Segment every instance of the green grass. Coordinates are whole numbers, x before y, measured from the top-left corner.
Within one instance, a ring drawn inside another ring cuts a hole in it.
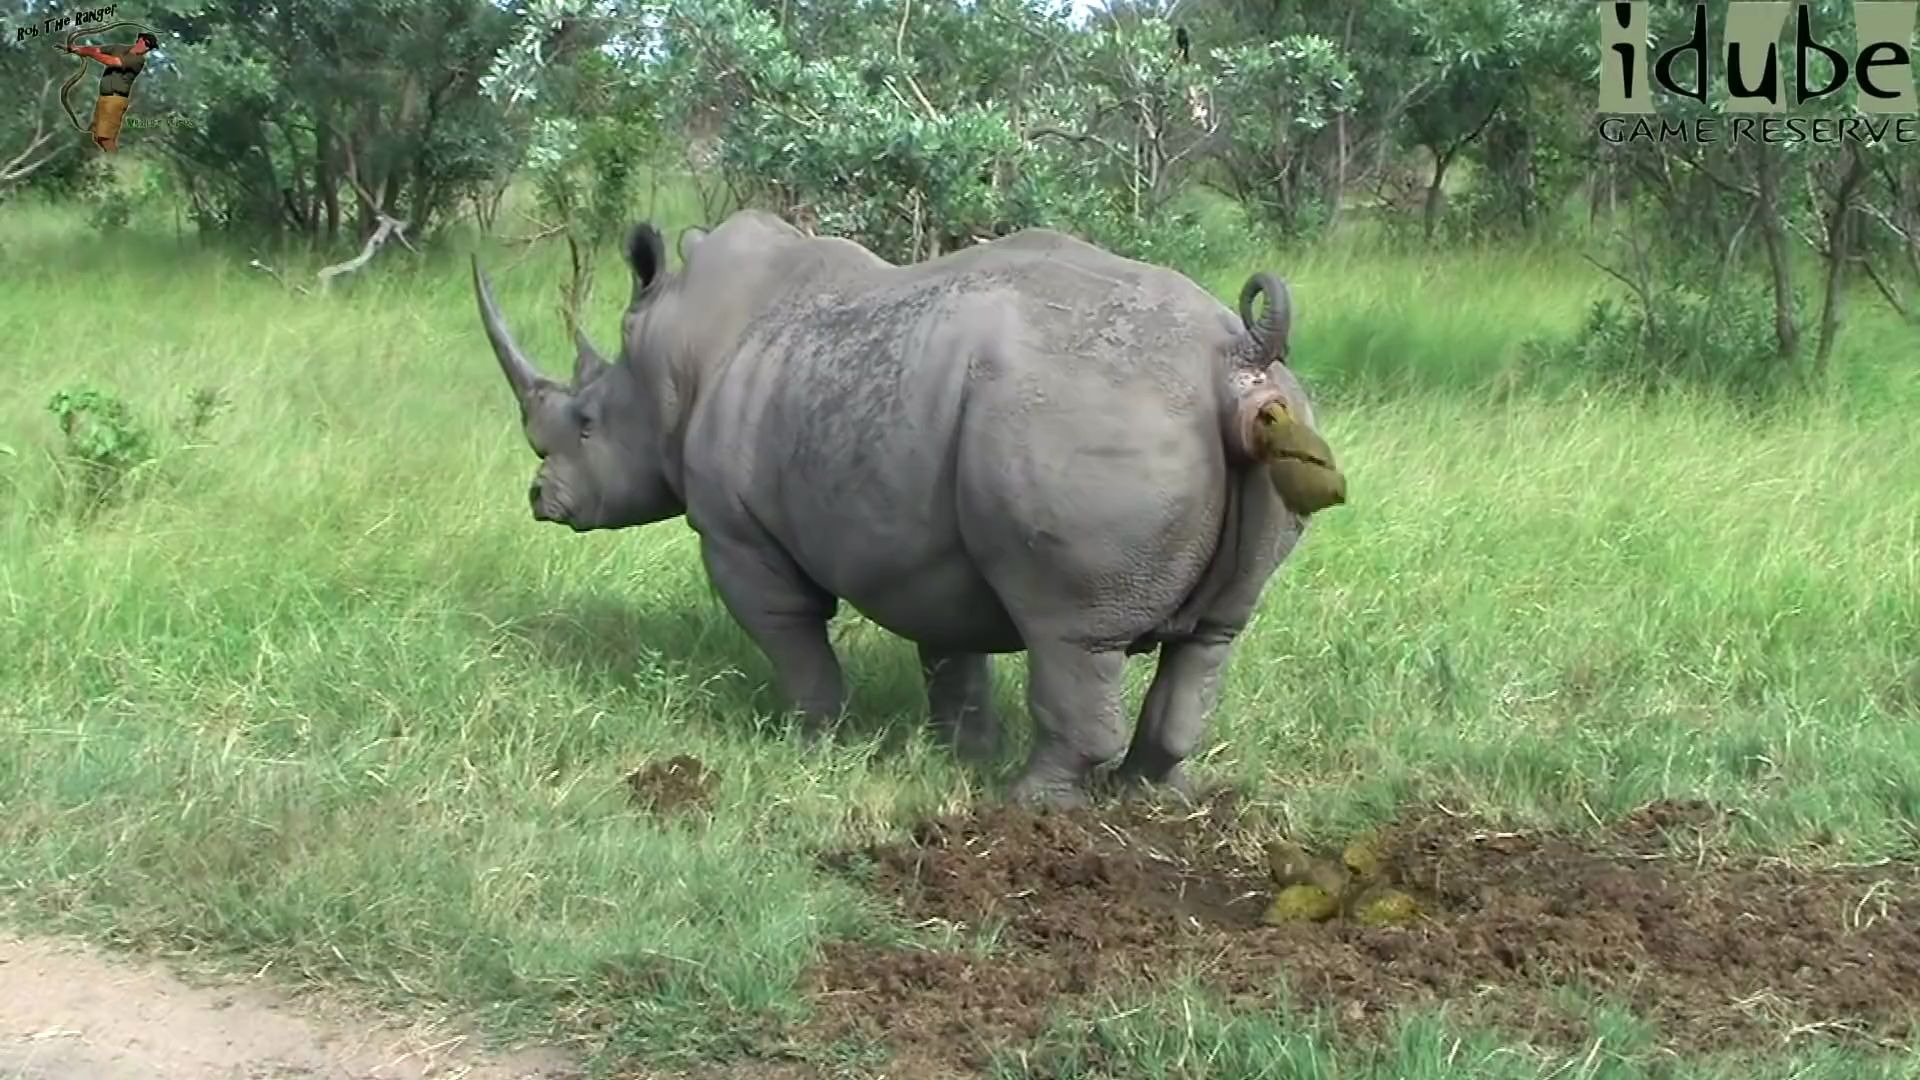
[[[1722,1059],[1675,1062],[1637,1019],[1601,1005],[1585,1009],[1595,1039],[1575,1052],[1532,1053],[1481,1034],[1462,1034],[1438,1014],[1412,1014],[1385,1045],[1359,1050],[1332,1045],[1296,1016],[1227,1013],[1190,988],[1171,993],[1095,1016],[1065,1019],[1032,1050],[999,1057],[994,1080],[1087,1080],[1125,1077],[1140,1080],[1197,1080],[1204,1077],[1239,1077],[1284,1080],[1402,1080],[1457,1076],[1483,1080],[1631,1080],[1654,1076],[1672,1080],[1891,1080],[1916,1076],[1914,1064],[1823,1047],[1796,1051],[1759,1066],[1751,1060]]]
[[[394,252],[329,298],[294,296],[234,255],[135,231],[108,261],[78,246],[89,234],[74,215],[18,205],[1,213],[0,496],[0,898],[19,923],[286,972],[403,1002],[476,1011],[500,1032],[554,1032],[667,1066],[739,1053],[804,1007],[795,982],[825,939],[890,932],[858,893],[815,870],[810,857],[994,795],[1022,746],[992,776],[971,776],[920,735],[921,698],[912,648],[851,617],[837,629],[861,719],[856,739],[804,752],[773,722],[766,666],[708,592],[685,525],[581,537],[528,520],[523,493],[534,466],[477,323],[460,253],[436,254],[410,274]],[[1202,777],[1235,783],[1298,830],[1352,829],[1418,799],[1578,828],[1662,796],[1711,798],[1742,811],[1736,843],[1842,859],[1911,852],[1920,795],[1920,456],[1913,377],[1879,357],[1914,340],[1862,301],[1839,358],[1850,392],[1758,419],[1705,398],[1487,393],[1535,336],[1570,332],[1609,283],[1570,252],[1405,254],[1326,248],[1272,254],[1300,298],[1297,355],[1351,478],[1352,504],[1326,517],[1272,585],[1231,666]],[[1038,1047],[1006,1076],[1537,1076],[1671,1076],[1632,1040],[1564,1062],[1455,1035],[1441,1019],[1415,1018],[1386,1058],[1357,1060],[1295,1017],[1230,1015],[1183,997]],[[130,499],[84,520],[69,513],[48,398],[80,382],[118,394],[149,421],[164,450]],[[620,780],[646,758],[693,753],[724,777],[710,824],[660,825],[632,811]],[[557,370],[568,355],[554,305],[564,251],[488,256],[520,340]],[[200,387],[231,403],[192,446],[169,426]],[[590,325],[604,342],[625,292],[609,248]],[[1782,1062],[1778,1075],[1865,1075],[1850,1058]],[[1000,664],[1002,706],[1022,717],[1018,658]],[[1233,266],[1204,281],[1230,300],[1250,267]],[[1129,691],[1136,704],[1149,667],[1135,662]]]

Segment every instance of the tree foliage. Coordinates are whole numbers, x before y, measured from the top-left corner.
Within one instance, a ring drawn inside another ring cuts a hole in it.
[[[72,197],[86,191],[100,178],[93,159],[82,153],[81,137],[61,109],[58,100],[59,85],[71,75],[76,61],[54,50],[59,38],[38,37],[16,40],[12,33],[0,37],[0,118],[0,199],[30,191],[57,197]],[[46,15],[32,6],[20,5],[0,25],[0,32],[39,21]]]
[[[1776,368],[1831,356],[1850,290],[1864,282],[1889,305],[1911,314],[1920,267],[1920,146],[1884,142],[1610,141],[1597,134],[1594,81],[1601,62],[1594,5],[1513,0],[1299,0],[1116,0],[1086,19],[1049,0],[241,0],[159,0],[147,16],[166,36],[141,107],[177,111],[187,122],[142,137],[167,155],[203,226],[360,241],[385,214],[409,220],[416,238],[470,206],[488,227],[509,182],[530,179],[548,231],[591,244],[615,236],[665,166],[694,178],[712,220],[733,205],[765,205],[810,228],[855,238],[892,260],[918,260],[1028,226],[1060,227],[1138,257],[1184,267],[1216,257],[1233,227],[1302,237],[1362,210],[1418,243],[1471,242],[1585,229],[1602,238],[1594,257],[1626,285],[1627,307],[1595,314],[1588,337],[1638,354],[1686,352],[1674,336],[1701,326],[1685,369],[1712,367],[1714,351],[1752,353],[1748,329],[1707,331],[1705,313],[1765,304]],[[24,94],[0,121],[0,164],[31,140],[37,108]],[[1705,103],[1661,93],[1658,120],[1726,119],[1723,79]],[[1693,5],[1647,5],[1656,50],[1687,39]],[[1852,45],[1852,4],[1817,0],[1812,19],[1821,40]],[[1200,226],[1193,195],[1204,188],[1223,194],[1244,211],[1238,226]],[[85,153],[38,166],[31,181],[51,191],[85,179]],[[8,83],[29,86],[52,55],[0,53]],[[1852,111],[1852,89],[1790,108],[1799,122]],[[1793,26],[1788,21],[1781,74],[1793,92]],[[1728,5],[1707,5],[1716,41]],[[1832,72],[1818,55],[1809,77],[1825,85]]]
[[[163,156],[173,167],[197,222],[211,229],[291,233],[356,242],[374,229],[380,209],[412,222],[414,235],[426,234],[456,204],[476,195],[521,164],[527,126],[481,93],[480,81],[527,17],[522,9],[485,0],[274,0],[241,0],[212,6],[196,0],[161,0],[142,9],[140,20],[158,30],[162,44],[137,86],[137,117],[168,115],[178,122],[140,130],[136,143]],[[595,43],[570,39],[568,24],[550,34],[561,53]],[[42,37],[35,43],[56,60],[55,42]],[[36,16],[59,11],[58,5],[42,5]]]
[[[1857,90],[1850,82],[1835,93],[1801,102],[1794,19],[1782,27],[1777,74],[1790,112],[1763,120],[1749,113],[1745,136],[1728,109],[1729,87],[1716,58],[1704,101],[1653,88],[1660,117],[1696,132],[1705,121],[1711,139],[1631,139],[1609,148],[1608,167],[1626,174],[1619,182],[1640,205],[1615,246],[1655,249],[1651,257],[1641,251],[1614,271],[1630,285],[1652,327],[1659,296],[1680,289],[1676,279],[1707,282],[1704,302],[1711,304],[1743,283],[1731,270],[1757,265],[1770,291],[1774,366],[1785,373],[1808,361],[1816,375],[1832,356],[1851,282],[1864,275],[1888,303],[1910,318],[1912,285],[1920,276],[1920,231],[1915,231],[1914,195],[1920,172],[1920,147],[1893,139],[1838,138],[1837,121],[1856,114]],[[1813,37],[1854,54],[1853,5],[1833,0],[1808,4]],[[1692,4],[1677,8],[1648,5],[1655,53],[1686,42],[1695,28]],[[1814,89],[1835,84],[1834,66],[1823,53],[1812,52],[1805,76]],[[1704,7],[1709,40],[1719,42],[1728,4],[1720,0]],[[1694,59],[1683,55],[1673,74],[1683,87],[1695,83]],[[1820,267],[1818,281],[1808,282],[1801,267],[1810,254]]]

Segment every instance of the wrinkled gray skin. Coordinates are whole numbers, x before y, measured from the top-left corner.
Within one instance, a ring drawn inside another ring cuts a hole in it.
[[[636,226],[627,244],[635,282],[617,363],[607,365],[582,336],[571,388],[541,377],[508,334],[477,261],[474,280],[488,334],[522,408],[525,435],[542,461],[529,495],[534,518],[585,530],[634,527],[686,514],[719,598],[771,661],[780,693],[818,731],[831,726],[844,706],[843,674],[827,632],[840,600],[918,646],[935,725],[968,758],[991,756],[1001,737],[990,699],[989,654],[1026,650],[1035,748],[1011,795],[1052,805],[1084,803],[1096,768],[1119,757],[1118,777],[1187,789],[1181,763],[1201,746],[1221,670],[1265,583],[1305,530],[1261,474],[1230,453],[1231,370],[1264,374],[1309,425],[1311,406],[1283,361],[1291,308],[1282,288],[1264,322],[1250,325],[1181,274],[1118,257],[1055,231],[1032,230],[900,268],[843,239],[806,236],[772,215],[749,211],[681,237],[682,271],[666,273],[664,243],[651,226]],[[1158,647],[1157,672],[1130,740],[1120,709],[1124,658]]]

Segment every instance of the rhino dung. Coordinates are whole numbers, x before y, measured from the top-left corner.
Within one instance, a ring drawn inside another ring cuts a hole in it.
[[[1308,515],[1346,502],[1346,482],[1327,443],[1312,427],[1297,420],[1281,401],[1271,401],[1259,410],[1253,432],[1255,456],[1265,463],[1271,482],[1284,503],[1297,514]]]
[[[1326,921],[1337,915],[1358,925],[1375,928],[1408,926],[1424,916],[1421,906],[1409,893],[1388,884],[1389,874],[1372,837],[1361,837],[1347,844],[1338,861],[1313,855],[1300,845],[1287,841],[1272,841],[1265,848],[1270,876],[1278,891],[1262,920],[1269,925]]]
[[[1375,928],[1407,926],[1419,919],[1423,914],[1418,903],[1406,892],[1385,886],[1377,885],[1363,889],[1348,905],[1351,920],[1360,925]]]
[[[1295,922],[1319,922],[1327,920],[1339,910],[1338,898],[1313,884],[1297,884],[1281,889],[1263,917],[1263,921],[1271,926]]]
[[[1349,886],[1351,875],[1347,868],[1331,860],[1313,856],[1299,845],[1285,841],[1274,841],[1267,846],[1269,873],[1276,887],[1283,889],[1297,885],[1311,885],[1334,897],[1342,895]]]
[[[1380,878],[1384,869],[1382,860],[1377,848],[1377,840],[1370,836],[1353,839],[1342,852],[1342,862],[1359,880],[1370,881]]]

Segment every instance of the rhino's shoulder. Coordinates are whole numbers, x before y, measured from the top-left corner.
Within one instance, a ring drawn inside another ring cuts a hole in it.
[[[783,238],[790,237],[798,238],[806,236],[803,232],[776,214],[757,208],[743,208],[734,211],[712,230],[714,236],[736,232],[752,232],[774,234]]]
[[[896,265],[856,241],[834,236],[817,235],[803,238],[794,250],[803,252],[824,270],[830,272],[870,272],[899,269]]]
[[[1220,300],[1186,275],[1174,269],[1126,257],[1070,235],[1052,230],[1035,228],[1015,233],[937,261],[949,272],[1032,295],[1053,294],[1053,299],[1083,311],[1105,304],[1180,312],[1208,321],[1226,312]]]
[[[1046,227],[1031,227],[1016,231],[989,241],[984,246],[1006,249],[1045,249],[1062,247],[1099,249],[1095,246],[1070,234]]]
[[[1081,238],[1048,228],[1029,228],[965,250],[977,252],[988,261],[1008,264],[1042,262],[1121,272],[1157,269],[1114,253]]]
[[[1124,256],[1072,235],[1046,228],[1032,228],[1013,233],[977,247],[986,261],[1002,265],[1023,267],[1045,265],[1066,267],[1106,277],[1131,280],[1188,281],[1185,276],[1171,269]]]

